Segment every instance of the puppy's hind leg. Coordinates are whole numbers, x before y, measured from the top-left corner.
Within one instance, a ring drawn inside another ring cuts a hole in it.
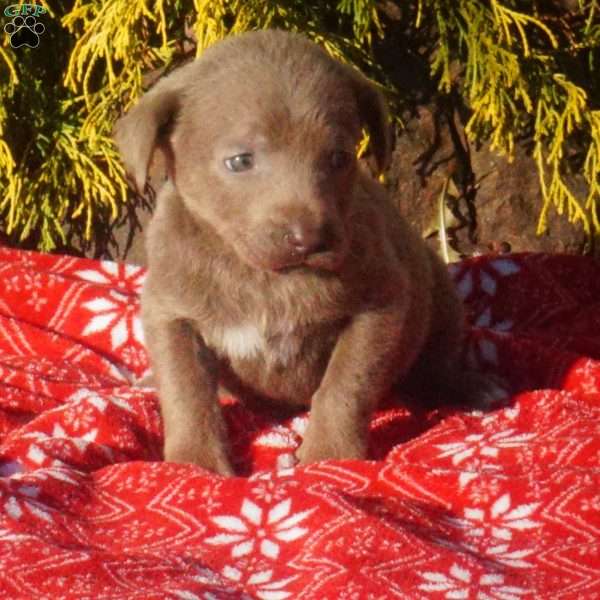
[[[476,409],[487,410],[496,406],[509,397],[508,384],[500,377],[464,367],[461,360],[465,342],[465,332],[466,326],[463,305],[447,272],[447,268],[438,257],[432,254],[432,262],[434,279],[432,320],[428,340],[406,383],[401,386],[427,405],[441,405],[450,401]]]

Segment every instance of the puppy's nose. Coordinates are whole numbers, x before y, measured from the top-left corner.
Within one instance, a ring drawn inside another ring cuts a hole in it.
[[[333,245],[334,237],[333,226],[328,222],[321,225],[317,226],[300,223],[295,223],[290,226],[284,236],[285,242],[297,253],[307,255],[329,251]]]

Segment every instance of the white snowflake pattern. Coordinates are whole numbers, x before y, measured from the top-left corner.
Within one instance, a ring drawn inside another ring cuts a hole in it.
[[[60,423],[55,423],[50,434],[43,432],[32,432],[24,435],[23,439],[29,441],[26,459],[38,466],[61,468],[66,465],[61,460],[52,457],[60,454],[64,455],[71,454],[74,450],[82,455],[91,447],[101,451],[110,461],[114,461],[113,449],[109,445],[98,443],[96,439],[99,432],[98,428],[86,430],[79,436],[72,433],[67,433]],[[47,453],[45,449],[49,444],[52,449],[51,455]]]
[[[291,498],[279,502],[267,511],[248,498],[242,501],[240,515],[220,515],[211,517],[211,521],[217,525],[223,532],[205,539],[205,543],[212,545],[231,545],[231,558],[238,558],[251,554],[258,546],[258,551],[265,557],[272,559],[278,558],[280,551],[280,542],[289,542],[294,541],[308,534],[308,529],[298,526],[317,509],[315,508],[305,510],[295,514],[291,514]]]
[[[486,296],[492,298],[496,295],[498,285],[497,283],[500,278],[515,275],[521,270],[519,265],[513,260],[506,258],[501,258],[487,262],[481,269],[470,268],[462,269],[458,266],[451,267],[450,272],[454,277],[457,292],[463,301],[467,299],[475,292],[480,296]],[[494,321],[489,305],[480,314],[475,317],[473,324],[477,327],[490,328],[499,332],[503,332],[511,330],[515,324],[512,320],[506,319],[499,321]]]
[[[586,512],[590,511],[594,511],[596,513],[600,513],[600,494],[589,498],[584,498],[581,502],[581,510]]]
[[[4,290],[7,292],[21,292],[21,278],[18,274],[11,277],[4,276],[3,279]]]
[[[24,286],[23,289],[30,292],[36,290],[40,290],[49,287],[53,287],[54,283],[55,283],[54,278],[41,275],[43,273],[30,272],[24,274],[23,279]]]
[[[212,592],[205,592],[201,595],[185,590],[175,590],[173,593],[175,597],[184,600],[222,600],[225,598],[237,598],[240,600],[252,600],[250,597],[244,594],[241,596],[237,595],[233,596],[234,592],[228,592],[219,588],[219,596]],[[225,596],[222,594],[228,594]]]
[[[57,423],[53,426],[52,435],[48,437],[55,440],[60,439],[71,444],[83,455],[88,449],[91,446],[103,451],[109,460],[114,460],[113,452],[111,447],[107,445],[97,443],[96,439],[98,435],[98,428],[89,429],[77,437],[72,433],[67,433],[63,427]]]
[[[84,308],[95,314],[84,328],[82,335],[86,336],[110,330],[111,348],[115,350],[129,344],[132,340],[143,346],[143,333],[137,303],[133,302],[130,296],[121,293],[111,289],[105,297],[97,297],[82,304]]]
[[[497,573],[485,573],[476,578],[468,569],[462,567],[455,563],[450,568],[448,574],[441,572],[424,572],[419,575],[425,582],[418,586],[420,590],[428,592],[440,592],[444,593],[443,597],[452,600],[520,600],[526,596],[530,596],[530,591],[522,587],[506,585],[504,575]]]
[[[75,275],[81,279],[113,288],[120,289],[138,294],[140,293],[146,274],[145,270],[138,266],[128,264],[105,261],[100,261],[97,269],[89,269],[76,272]]]
[[[281,482],[280,478],[274,480],[271,476],[265,480],[258,479],[257,483],[250,489],[254,497],[268,504],[282,500],[289,492],[290,487],[297,487],[298,483],[294,480],[290,480],[285,487],[281,486]]]
[[[222,482],[217,482],[212,486],[206,486],[202,488],[199,501],[200,501],[205,510],[212,513],[218,509],[222,508],[223,503],[219,500],[221,492]],[[191,489],[195,492],[195,487]]]
[[[36,312],[40,312],[48,302],[46,296],[46,290],[53,287],[55,283],[55,277],[33,271],[22,274],[17,274],[12,277],[4,279],[4,286],[7,292],[26,292],[27,298],[24,303]]]
[[[148,365],[148,358],[144,348],[140,347],[129,346],[124,348],[121,353],[122,360],[130,367],[138,372],[147,367]]]
[[[501,277],[511,276],[521,271],[520,266],[513,260],[506,258],[499,258],[488,262],[480,269],[471,268],[462,269],[460,265],[450,265],[449,270],[454,279],[457,291],[461,298],[465,300],[470,297],[478,284],[478,293],[481,292],[491,297],[495,296],[497,289],[497,280]]]
[[[513,538],[513,532],[518,531],[532,530],[541,527],[541,523],[529,518],[535,513],[539,506],[538,502],[522,504],[511,508],[511,498],[509,493],[505,493],[495,500],[487,510],[480,508],[472,508],[468,507],[464,509],[463,518],[449,517],[445,519],[448,524],[461,530],[463,535],[467,539],[466,547],[484,554],[489,558],[515,568],[530,568],[534,565],[524,560],[535,551],[528,548],[511,549],[510,544]]]
[[[81,430],[85,431],[89,431],[91,425],[96,422],[98,406],[91,402],[86,398],[82,398],[76,402],[75,402],[64,411],[64,421],[73,431],[77,431]]]
[[[298,577],[297,575],[273,581],[274,572],[272,569],[254,570],[247,570],[243,571],[227,564],[222,571],[222,575],[228,579],[239,584],[253,588],[254,597],[264,600],[284,600],[292,596],[292,592],[286,591],[284,588]]]
[[[474,457],[498,458],[501,449],[521,447],[526,446],[530,441],[536,437],[536,433],[516,433],[514,429],[508,429],[503,431],[498,432],[488,435],[481,433],[467,435],[464,439],[464,441],[460,441],[436,445],[436,447],[442,451],[438,456],[439,458],[452,457],[452,464],[457,466],[465,460]]]
[[[25,303],[29,306],[31,306],[34,312],[40,312],[43,308],[48,302],[48,299],[42,295],[40,293],[38,290],[34,290],[29,296]]]
[[[3,504],[4,508],[4,513],[16,521],[20,520],[24,513],[26,512],[35,517],[50,523],[54,523],[54,518],[51,513],[53,509],[38,500],[37,499],[40,493],[40,489],[37,485],[25,484],[20,486],[15,490],[14,494],[7,497]]]

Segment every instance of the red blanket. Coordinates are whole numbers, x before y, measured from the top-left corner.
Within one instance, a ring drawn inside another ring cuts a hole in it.
[[[372,420],[371,461],[330,461],[306,467],[287,467],[306,424],[306,417],[260,413],[223,398],[238,473],[245,476],[225,479],[192,466],[160,463],[161,423],[155,391],[134,385],[147,367],[138,313],[142,268],[0,249],[0,597],[10,599],[182,599],[249,598],[358,599],[406,598],[509,600],[557,598],[600,599],[600,264],[578,257],[531,255],[476,258],[451,267],[472,325],[466,360],[506,378],[512,388],[509,405],[483,414],[452,405],[418,413],[391,401]]]

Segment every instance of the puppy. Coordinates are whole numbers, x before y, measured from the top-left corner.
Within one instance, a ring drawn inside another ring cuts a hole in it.
[[[247,394],[297,406],[310,406],[310,422],[297,456],[302,463],[335,458],[365,458],[369,416],[394,382],[405,380],[413,367],[454,386],[463,325],[462,309],[443,265],[401,218],[381,186],[355,160],[362,127],[369,131],[373,156],[381,172],[390,164],[391,145],[386,106],[381,94],[357,71],[333,60],[317,46],[298,35],[273,30],[248,33],[225,40],[206,50],[200,58],[162,79],[117,123],[115,137],[126,167],[138,189],[143,190],[154,151],[166,156],[168,178],[158,195],[156,211],[147,232],[148,275],[142,295],[142,318],[148,351],[158,385],[164,425],[164,459],[192,463],[223,474],[232,474],[217,392],[219,383],[238,395]]]

